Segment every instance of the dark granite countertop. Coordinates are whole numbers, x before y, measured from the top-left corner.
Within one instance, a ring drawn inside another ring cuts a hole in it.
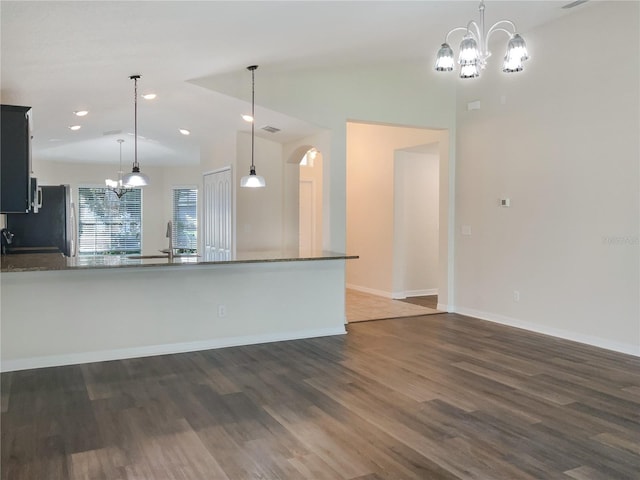
[[[167,256],[159,255],[142,256],[138,255],[122,256],[106,255],[66,257],[59,253],[44,253],[5,255],[1,259],[1,269],[2,273],[40,271],[102,269],[142,267],[172,267],[204,265],[304,261],[357,259],[358,256],[326,251],[301,253],[296,251],[263,251],[259,252],[239,252],[233,259],[218,255],[209,257],[188,255],[175,257],[170,261]]]

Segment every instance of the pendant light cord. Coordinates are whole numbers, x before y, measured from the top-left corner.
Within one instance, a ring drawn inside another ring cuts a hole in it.
[[[252,119],[253,117],[252,126],[252,137],[251,158],[251,166],[254,171],[254,146],[255,114],[255,70],[255,66],[252,70]]]
[[[138,138],[137,131],[137,101],[138,97],[137,90],[138,92],[137,85],[137,81],[140,77],[140,75],[131,75],[129,78],[134,80],[134,159],[133,168],[139,171],[139,167],[137,153],[137,142]]]
[[[134,134],[134,166],[139,168],[138,162],[137,151],[137,141],[138,137],[137,132],[137,81],[140,76],[134,76]]]

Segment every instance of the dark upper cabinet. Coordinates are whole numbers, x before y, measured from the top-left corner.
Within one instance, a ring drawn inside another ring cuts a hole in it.
[[[31,200],[31,184],[30,180],[31,166],[31,107],[7,105],[1,105],[0,127],[1,131],[0,146],[0,213],[25,213],[30,210]]]

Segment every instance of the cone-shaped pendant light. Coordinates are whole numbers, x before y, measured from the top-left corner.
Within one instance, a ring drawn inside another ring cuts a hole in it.
[[[265,187],[266,183],[264,177],[257,175],[256,172],[254,162],[255,127],[255,71],[258,67],[257,65],[253,65],[246,68],[252,72],[252,110],[251,117],[252,115],[251,130],[251,161],[250,174],[241,178],[240,186],[252,188]]]
[[[122,181],[125,186],[130,188],[133,187],[139,187],[149,185],[149,180],[148,176],[140,172],[137,154],[137,142],[138,138],[137,129],[137,101],[138,97],[137,90],[137,81],[140,77],[140,75],[133,75],[128,78],[134,80],[134,161],[133,163],[132,172],[123,176]]]

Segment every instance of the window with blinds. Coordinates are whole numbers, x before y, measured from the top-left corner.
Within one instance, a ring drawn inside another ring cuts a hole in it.
[[[94,255],[99,254],[108,255],[141,254],[141,237],[142,225],[141,221],[142,199],[141,189],[134,189],[128,192],[119,199],[113,192],[104,187],[79,187],[78,206],[78,254],[83,255]]]
[[[178,249],[178,253],[197,253],[197,198],[198,190],[195,188],[173,188],[173,213],[172,217],[173,233],[173,244],[174,248]]]

